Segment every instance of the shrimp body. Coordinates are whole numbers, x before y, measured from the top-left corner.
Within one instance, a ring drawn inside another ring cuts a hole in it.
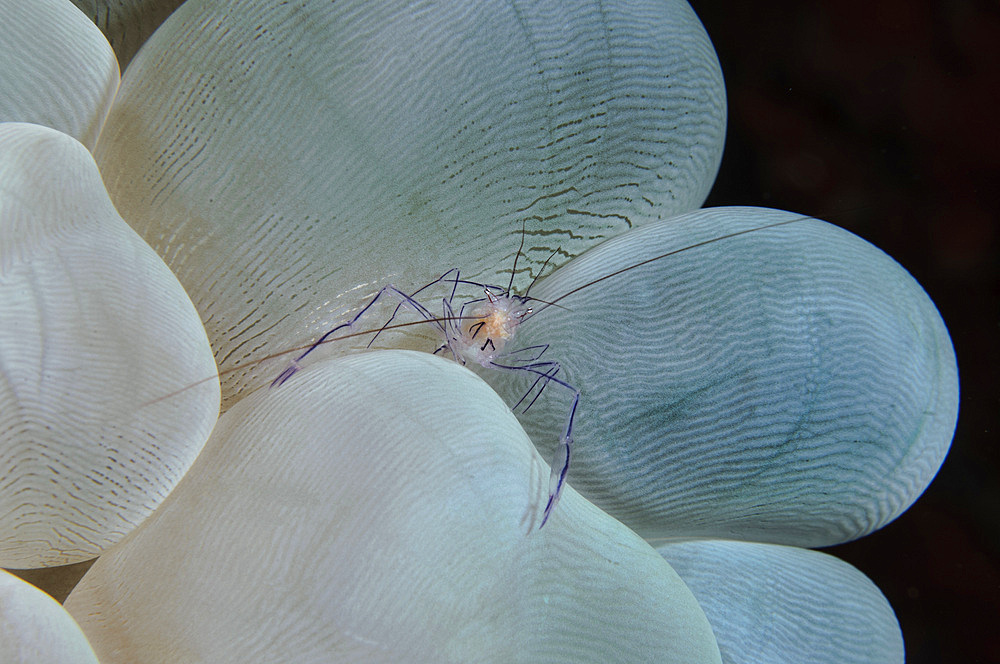
[[[496,296],[488,287],[484,290],[487,298],[475,304],[468,316],[472,320],[467,320],[464,311],[459,314],[458,319],[449,327],[447,345],[455,357],[464,363],[469,360],[489,369],[497,359],[503,356],[506,345],[514,339],[518,328],[524,318],[532,313],[531,307],[526,305],[528,299],[505,293]]]

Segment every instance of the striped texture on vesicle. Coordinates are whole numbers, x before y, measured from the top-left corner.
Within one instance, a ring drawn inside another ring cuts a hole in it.
[[[544,309],[521,326],[517,345],[552,343],[545,357],[563,363],[561,377],[583,391],[575,429],[576,447],[568,482],[589,498],[646,537],[707,536],[817,546],[853,539],[882,526],[906,509],[928,485],[949,448],[957,413],[957,372],[950,338],[932,302],[908,273],[881,251],[840,228],[784,212],[754,208],[706,209],[632,231],[589,251],[538,284],[530,294],[561,306]],[[551,386],[522,421],[544,455],[556,442],[566,417],[565,391]],[[562,295],[593,280],[649,258],[720,236],[796,218],[802,220],[696,247],[592,285],[562,300]],[[486,378],[513,404],[531,382],[513,374]]]
[[[524,223],[533,237],[520,266],[537,270],[557,245],[562,250],[557,262],[629,227],[695,208],[705,199],[721,155],[726,110],[721,73],[708,37],[688,5],[678,0],[642,2],[449,2],[429,4],[313,1],[286,3],[257,0],[191,0],[170,16],[130,65],[96,154],[117,208],[175,271],[201,312],[221,369],[316,338],[390,281],[409,291],[454,267],[481,281],[494,282],[510,265]],[[224,398],[228,404],[242,387],[270,382],[272,375],[249,369],[224,376]]]
[[[32,124],[0,123],[0,514],[0,566],[25,569],[89,560],[130,531],[161,502],[197,456],[217,418],[219,388],[207,338],[189,298],[159,257],[120,219],[108,198],[91,155],[81,144],[58,131]],[[192,388],[161,399],[187,385]]]
[[[719,643],[724,664],[903,664],[904,646],[899,624],[888,601],[867,577],[850,565],[827,554],[793,547],[743,542],[702,540],[664,545],[658,549],[684,580],[706,612]]]
[[[537,528],[547,495],[548,470],[503,402],[487,385],[454,362],[414,351],[378,351],[316,363],[279,388],[260,390],[240,401],[222,417],[206,448],[170,497],[130,539],[97,561],[66,602],[104,663],[353,662],[650,662],[694,664],[720,662],[708,621],[681,580],[655,549],[569,489],[544,529]]]
[[[74,137],[89,149],[93,149],[119,83],[119,70],[115,55],[104,36],[69,0],[0,0],[0,122],[28,122],[48,126]]]

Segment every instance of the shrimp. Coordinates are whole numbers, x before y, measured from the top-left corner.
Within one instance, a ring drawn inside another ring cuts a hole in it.
[[[506,288],[462,279],[459,269],[453,268],[410,294],[391,284],[383,287],[349,320],[327,331],[293,360],[271,383],[272,388],[282,385],[301,369],[301,362],[318,347],[328,342],[373,331],[355,332],[356,328],[382,298],[387,296],[399,300],[393,314],[374,334],[368,346],[385,330],[416,323],[432,325],[442,341],[433,354],[446,354],[461,365],[473,363],[488,369],[525,374],[533,378],[531,386],[512,407],[512,411],[527,412],[548,385],[556,385],[571,394],[571,403],[550,470],[548,496],[539,527],[544,527],[560,499],[569,471],[572,454],[574,421],[581,398],[581,391],[559,375],[562,367],[559,361],[543,357],[550,344],[533,345],[517,348],[514,340],[521,325],[545,309],[596,284],[676,254],[727,239],[801,221],[811,217],[798,217],[722,235],[660,254],[599,277],[572,289],[549,301],[538,300],[528,295],[538,276],[521,295],[513,292],[513,281],[518,259],[524,248],[524,228],[511,272],[511,280]],[[449,286],[449,292],[441,301],[441,316],[437,317],[421,300],[421,295],[436,285]],[[482,290],[484,296],[462,302],[456,306],[455,301],[459,286],[474,287]],[[399,324],[392,323],[404,308],[414,312],[421,318],[415,322]],[[551,259],[553,253],[538,272],[540,276]],[[533,301],[539,304],[538,310],[532,306]]]
[[[391,317],[375,333],[368,346],[384,331],[393,327],[392,323],[404,307],[416,312],[427,323],[435,327],[444,342],[432,354],[448,353],[454,361],[463,365],[472,362],[488,369],[526,373],[534,377],[533,385],[511,409],[516,412],[520,406],[526,412],[549,383],[557,385],[571,392],[573,401],[551,468],[548,497],[539,528],[543,527],[559,500],[568,473],[573,442],[573,424],[581,391],[556,376],[562,368],[557,361],[541,359],[549,345],[529,346],[510,351],[505,348],[513,340],[522,321],[532,314],[530,287],[521,296],[512,292],[516,264],[524,246],[524,231],[522,227],[521,244],[516,254],[510,282],[507,288],[465,280],[455,267],[412,293],[406,293],[392,284],[383,287],[348,321],[330,329],[294,359],[271,383],[272,388],[282,385],[301,369],[301,361],[336,334],[353,328],[361,322],[381,298],[389,296],[400,300]],[[438,318],[418,299],[419,294],[438,284],[451,285],[449,296],[442,299],[442,316]],[[459,285],[479,287],[485,296],[462,302],[456,314],[453,305]],[[542,265],[542,272],[554,254]]]

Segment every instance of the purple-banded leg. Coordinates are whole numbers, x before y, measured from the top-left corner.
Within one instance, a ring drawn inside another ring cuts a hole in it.
[[[520,363],[530,363],[539,360],[544,353],[548,350],[550,344],[540,344],[524,347],[508,353],[504,353],[503,357],[504,361],[508,361]]]
[[[538,383],[542,382],[542,387],[522,412],[526,411],[534,402],[542,390],[550,383],[554,383],[570,391],[574,397],[569,411],[565,428],[558,445],[551,466],[549,485],[549,495],[543,514],[539,529],[547,522],[561,495],[569,469],[572,453],[574,420],[580,399],[580,391],[568,383],[556,377],[561,367],[557,361],[539,362],[528,365],[506,365],[492,362],[490,366],[502,370],[527,372],[536,376],[535,382],[525,395],[515,406],[519,406]]]
[[[338,332],[345,329],[352,329],[371,309],[380,298],[387,293],[401,300],[392,316],[375,334],[367,346],[370,346],[381,332],[385,330],[403,306],[409,306],[428,321],[436,322],[440,328],[441,325],[426,308],[410,295],[406,294],[390,284],[381,288],[361,310],[349,321],[336,326],[325,333],[302,353],[290,362],[289,366],[278,375],[272,382],[270,387],[276,387],[281,385],[285,382],[301,368],[300,362],[318,347],[329,340]],[[436,283],[442,280],[443,276],[431,283]],[[419,290],[422,290],[432,284],[427,284]]]

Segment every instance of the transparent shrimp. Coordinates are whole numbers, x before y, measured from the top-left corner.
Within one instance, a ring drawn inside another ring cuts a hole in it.
[[[556,384],[572,393],[572,404],[551,467],[548,496],[539,527],[544,526],[559,500],[568,474],[573,442],[573,424],[580,397],[580,390],[558,377],[561,367],[557,361],[541,358],[549,346],[545,344],[508,350],[522,321],[532,314],[530,287],[521,295],[512,293],[513,277],[524,243],[524,230],[511,272],[511,280],[506,289],[463,279],[458,269],[452,269],[412,293],[407,293],[390,284],[382,288],[348,321],[330,329],[299,355],[272,381],[271,386],[276,387],[286,382],[301,368],[301,361],[321,345],[340,333],[354,330],[372,310],[376,303],[386,296],[399,300],[393,314],[374,335],[368,346],[384,331],[393,327],[393,322],[404,307],[422,316],[423,321],[435,327],[443,341],[433,354],[447,354],[455,361],[463,365],[471,362],[488,369],[529,374],[534,378],[532,385],[511,410],[526,412],[549,384]],[[450,292],[442,301],[442,316],[437,317],[418,299],[421,293],[438,284],[450,285]],[[460,285],[481,288],[485,296],[462,302],[455,312],[455,298]]]

